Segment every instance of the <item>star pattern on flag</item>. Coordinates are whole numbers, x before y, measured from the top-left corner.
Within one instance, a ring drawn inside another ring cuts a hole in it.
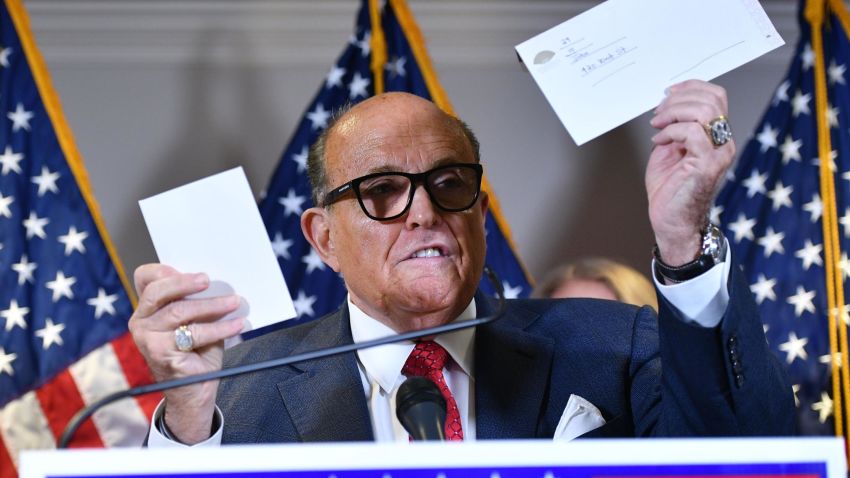
[[[18,103],[15,111],[12,111],[7,114],[7,118],[13,122],[12,129],[14,133],[22,129],[30,132],[30,121],[33,117],[33,113],[30,111],[26,111],[22,103]]]
[[[97,296],[87,300],[87,304],[94,307],[95,309],[94,315],[95,319],[100,319],[103,314],[107,314],[113,317],[116,313],[114,304],[119,298],[118,294],[107,294],[103,288],[99,288]]]
[[[46,350],[54,345],[61,346],[64,344],[61,334],[65,330],[65,325],[60,323],[54,323],[52,319],[47,318],[44,328],[35,331],[35,336],[42,339],[42,348]]]
[[[56,172],[51,172],[46,166],[42,166],[41,175],[32,177],[32,182],[38,186],[38,196],[44,196],[47,192],[58,193],[59,191],[56,181],[60,178],[60,174]]]
[[[21,174],[20,162],[24,159],[24,155],[13,151],[11,146],[6,146],[2,155],[0,153],[0,173],[4,176],[11,172]]]
[[[824,30],[827,95],[826,109],[819,112],[814,97],[815,53],[810,42],[811,32],[807,22],[801,24],[802,35],[786,77],[780,81],[754,134],[743,149],[732,174],[720,191],[715,204],[724,207],[718,217],[729,238],[732,251],[741,264],[761,313],[769,346],[786,365],[794,386],[798,426],[803,434],[831,434],[832,393],[831,383],[832,363],[828,335],[828,315],[823,227],[825,204],[820,192],[817,114],[823,114],[829,127],[833,150],[828,153],[828,166],[836,175],[837,218],[841,243],[836,272],[850,278],[850,146],[850,128],[843,116],[850,106],[850,92],[846,87],[846,67],[850,54],[850,43],[840,23],[832,14]],[[835,311],[843,324],[850,320],[850,303]],[[850,298],[850,290],[845,290],[845,297]]]
[[[88,233],[84,231],[77,231],[76,226],[70,226],[67,234],[58,237],[58,241],[64,245],[64,254],[67,256],[76,251],[82,254],[86,252],[85,246],[82,242],[88,237]]]
[[[308,208],[314,206],[307,174],[307,161],[309,148],[330,123],[332,114],[348,104],[355,104],[373,95],[376,82],[372,71],[371,18],[364,2],[358,14],[355,30],[342,53],[323,78],[317,80],[320,88],[309,104],[289,143],[282,153],[278,166],[266,189],[266,193],[259,206],[273,249],[286,280],[298,317],[293,323],[314,319],[336,310],[344,302],[347,292],[340,275],[323,263],[301,232],[300,215]],[[387,48],[385,62],[381,67],[385,91],[404,91],[430,99],[427,82],[402,26],[396,17],[390,2],[384,2],[382,16]],[[507,283],[506,293],[524,298],[532,291],[522,267],[492,213],[488,212],[485,228],[487,247],[486,265],[498,273],[501,282]],[[493,286],[484,279],[479,286],[484,293],[493,295]]]
[[[14,375],[14,369],[11,364],[16,360],[18,354],[12,353],[7,353],[3,347],[0,347],[0,374],[4,374],[10,376]]]
[[[66,277],[62,271],[57,271],[56,278],[52,281],[48,281],[45,286],[52,291],[52,298],[53,302],[56,302],[62,298],[73,299],[74,295],[71,287],[76,283],[76,278],[72,277]]]
[[[19,306],[16,299],[12,299],[8,309],[0,311],[0,315],[5,321],[5,330],[7,333],[12,331],[15,327],[19,327],[21,329],[27,329],[27,324],[25,318],[29,312],[29,308]]]

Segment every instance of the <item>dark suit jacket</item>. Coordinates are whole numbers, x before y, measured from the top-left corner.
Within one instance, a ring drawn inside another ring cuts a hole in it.
[[[585,398],[598,407],[607,423],[585,437],[781,435],[794,432],[794,409],[791,388],[782,368],[768,350],[755,304],[740,274],[733,272],[730,279],[730,305],[719,327],[710,330],[686,323],[661,296],[659,317],[648,307],[640,309],[614,302],[588,299],[560,300],[509,300],[504,317],[477,330],[475,338],[475,386],[476,438],[551,438],[571,393]],[[223,443],[373,440],[371,422],[355,355],[348,354],[233,378],[221,382],[217,402],[224,415]],[[352,342],[347,307],[343,306],[339,311],[304,325],[283,329],[241,344],[225,353],[225,368]],[[475,298],[479,317],[492,313],[492,304],[480,295]]]

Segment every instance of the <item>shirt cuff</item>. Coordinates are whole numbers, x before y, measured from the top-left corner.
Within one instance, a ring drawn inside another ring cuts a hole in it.
[[[148,438],[148,448],[177,448],[200,447],[213,447],[221,445],[223,425],[223,416],[219,408],[215,407],[215,416],[213,420],[213,432],[211,437],[204,441],[193,445],[186,445],[168,436],[164,421],[165,405],[165,401],[163,398],[157,406],[153,414],[151,425]]]
[[[727,259],[702,274],[685,282],[669,285],[665,285],[659,281],[656,274],[651,274],[656,287],[662,296],[688,320],[707,328],[716,327],[721,321],[729,302],[728,280],[732,262],[729,258],[729,248],[728,239],[726,243]],[[655,270],[654,259],[651,270]]]

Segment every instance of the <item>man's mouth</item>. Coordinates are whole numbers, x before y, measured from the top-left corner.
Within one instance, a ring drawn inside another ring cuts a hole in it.
[[[410,257],[411,259],[418,258],[422,258],[441,257],[445,255],[443,251],[439,248],[435,247],[431,247],[423,249],[414,252]]]

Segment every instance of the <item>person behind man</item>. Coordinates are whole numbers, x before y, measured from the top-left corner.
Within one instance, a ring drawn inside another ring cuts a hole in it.
[[[638,306],[649,305],[657,312],[658,306],[655,291],[652,284],[639,272],[626,265],[605,257],[584,257],[551,269],[535,287],[532,293],[531,298],[594,298],[614,300]]]
[[[705,219],[714,192],[735,156],[731,136],[705,133],[728,131],[725,90],[709,83],[690,81],[672,86],[650,122],[657,130],[646,174],[650,218],[657,243],[655,267],[666,276],[658,312],[608,301],[511,300],[502,319],[479,328],[443,335],[422,342],[391,345],[257,373],[168,391],[155,416],[150,443],[256,443],[295,441],[388,440],[409,441],[394,415],[394,393],[407,375],[424,374],[436,382],[448,404],[446,430],[449,439],[473,439],[554,437],[561,424],[571,429],[569,436],[777,435],[793,431],[793,397],[782,368],[767,349],[759,318],[748,288]],[[243,320],[217,321],[239,306],[238,296],[185,300],[188,295],[207,289],[210,280],[204,273],[186,273],[157,263],[138,267],[134,277],[140,300],[129,326],[157,381],[412,330],[493,313],[490,301],[476,291],[485,259],[484,221],[489,197],[480,191],[481,169],[477,142],[467,127],[426,100],[405,93],[387,93],[356,104],[328,129],[313,149],[308,163],[316,206],[302,213],[302,231],[321,258],[344,278],[349,298],[339,311],[303,325],[266,334],[224,351],[221,341],[240,332]],[[594,413],[591,426],[568,422],[570,407]]]

